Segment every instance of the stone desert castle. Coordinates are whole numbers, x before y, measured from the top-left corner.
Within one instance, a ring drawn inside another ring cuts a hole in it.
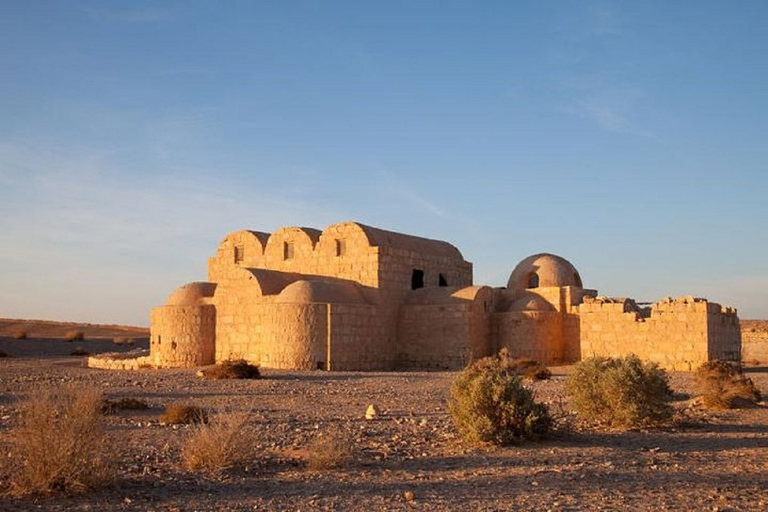
[[[228,235],[208,263],[208,281],[187,284],[172,292],[165,305],[152,309],[150,354],[141,363],[161,367],[190,367],[239,358],[270,368],[340,370],[461,369],[468,361],[507,349],[512,355],[537,359],[546,363],[570,363],[592,355],[623,355],[631,352],[671,369],[689,370],[710,359],[740,360],[741,337],[736,310],[697,298],[666,299],[643,309],[630,299],[600,298],[594,290],[585,289],[576,267],[558,255],[538,254],[525,259],[514,268],[505,288],[494,288],[473,284],[472,267],[453,244],[387,231],[352,222],[331,225],[322,231],[289,226],[271,234],[241,230]]]

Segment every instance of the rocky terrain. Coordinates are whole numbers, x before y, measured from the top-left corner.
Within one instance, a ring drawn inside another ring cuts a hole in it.
[[[0,499],[0,510],[16,511],[39,510],[209,511],[282,510],[293,511],[332,510],[563,510],[768,510],[768,405],[722,412],[704,411],[691,396],[693,382],[691,374],[671,373],[677,414],[674,425],[659,430],[625,432],[593,431],[580,424],[569,411],[562,385],[570,367],[553,368],[553,379],[531,384],[540,399],[548,403],[564,427],[550,440],[507,448],[481,448],[465,445],[458,437],[446,409],[447,392],[455,372],[359,373],[263,371],[263,380],[217,381],[203,380],[192,370],[104,371],[84,367],[82,358],[48,352],[52,339],[22,357],[0,358],[0,444],[16,416],[18,400],[36,388],[76,383],[100,388],[107,398],[133,397],[147,401],[151,409],[105,415],[111,447],[121,460],[118,482],[112,487],[77,496]],[[180,447],[193,428],[165,425],[158,421],[165,405],[180,401],[202,406],[213,413],[246,411],[257,434],[257,455],[248,466],[214,477],[182,469]],[[307,465],[312,442],[319,436],[334,433],[348,440],[354,458],[344,468],[335,470],[310,470]],[[768,367],[752,367],[747,371],[766,396],[768,392]],[[4,338],[2,348],[12,354],[14,346],[37,341]],[[375,419],[365,420],[366,407],[374,403],[380,412]],[[113,351],[114,342],[103,340],[90,347]],[[59,339],[54,342],[71,349],[72,344]]]

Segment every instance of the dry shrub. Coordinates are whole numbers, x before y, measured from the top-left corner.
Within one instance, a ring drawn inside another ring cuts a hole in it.
[[[225,361],[203,371],[203,376],[207,379],[258,379],[261,377],[259,367],[251,364],[244,360],[238,360],[234,361]]]
[[[237,466],[247,466],[255,457],[256,440],[254,431],[247,425],[248,415],[229,413],[215,416],[209,424],[201,424],[195,427],[182,446],[182,461],[185,469],[200,471],[211,474],[216,474],[233,468]]]
[[[460,373],[452,385],[449,398],[448,407],[457,428],[464,438],[470,442],[489,443],[500,445],[516,444],[524,440],[537,440],[547,435],[552,430],[553,422],[546,405],[535,401],[533,392],[523,386],[521,377],[508,368],[502,357],[486,357],[475,362]]]
[[[118,400],[112,400],[106,399],[102,400],[101,409],[102,413],[107,414],[113,414],[120,410],[144,410],[150,408],[146,401],[130,397],[124,397]]]
[[[84,331],[80,330],[70,330],[65,333],[64,340],[70,342],[77,341],[81,341],[85,339]]]
[[[90,355],[88,351],[87,351],[82,347],[77,347],[69,354],[72,356],[86,356]]]
[[[118,336],[113,338],[113,343],[116,345],[121,346],[128,345],[126,346],[131,346],[135,345],[135,339],[131,338],[122,337]]]
[[[204,423],[208,423],[208,415],[206,410],[200,407],[183,403],[172,403],[166,406],[164,414],[160,416],[159,421],[162,423],[172,425],[185,424]]]
[[[697,370],[695,374],[696,380],[696,392],[700,395],[702,402],[706,407],[718,409],[727,409],[749,404],[755,404],[761,400],[761,394],[752,380],[744,375],[741,369],[728,362],[717,360],[703,363]]]
[[[533,381],[538,380],[547,380],[551,378],[551,371],[539,361],[527,358],[512,358],[505,347],[499,351],[498,357],[502,366],[505,370],[513,372],[525,378]]]
[[[4,351],[0,350],[0,358],[4,358],[9,357],[7,353]]]
[[[18,420],[9,433],[11,449],[7,462],[9,466],[9,490],[12,495],[44,494],[56,492],[72,493],[87,491],[111,482],[115,474],[116,463],[113,451],[108,445],[100,412],[101,396],[100,391],[80,386],[66,386],[55,390],[38,390],[20,403]]]
[[[628,428],[652,426],[663,423],[670,419],[673,410],[669,403],[672,394],[668,384],[668,375],[655,363],[641,361],[636,355],[630,355],[623,358],[593,357],[578,363],[566,383],[566,390],[570,396],[572,405],[582,419],[598,424],[615,428]]]
[[[15,339],[20,340],[27,339],[28,337],[28,331],[25,329],[19,329],[14,332],[12,336]]]
[[[308,447],[308,467],[313,470],[319,470],[340,469],[349,465],[353,458],[352,441],[348,437],[336,432],[326,432],[318,435]]]

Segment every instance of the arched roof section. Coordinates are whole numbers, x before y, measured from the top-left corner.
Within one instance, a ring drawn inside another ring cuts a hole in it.
[[[285,227],[276,231],[270,235],[265,248],[265,255],[277,261],[288,259],[305,259],[311,257],[315,247],[320,238],[321,231],[312,228],[300,227]],[[285,244],[292,245],[290,255],[285,253]]]
[[[185,306],[200,305],[204,303],[205,299],[212,298],[217,287],[216,283],[206,282],[190,282],[174,290],[168,297],[166,301],[166,305],[171,306]]]
[[[556,311],[556,308],[550,303],[540,296],[533,293],[527,293],[512,303],[509,308],[510,311]]]
[[[259,247],[262,254],[270,235],[267,233],[250,230],[240,230],[229,233],[221,242],[220,245],[227,243],[247,242],[251,244],[255,247]]]
[[[366,301],[358,287],[353,283],[344,281],[334,282],[322,280],[312,280],[304,279],[292,283],[285,288],[279,295],[276,301],[282,303],[306,304],[313,303],[352,304],[364,304]]]
[[[489,296],[491,292],[490,288],[486,286],[471,286],[462,288],[452,287],[422,288],[408,293],[406,300],[406,304],[411,305],[435,305],[455,303],[465,301],[483,300]]]
[[[252,268],[248,269],[243,269],[250,274],[248,278],[252,285],[258,287],[259,295],[263,296],[268,295],[276,295],[283,291],[290,284],[302,279],[304,276],[297,274],[264,269]]]
[[[459,250],[454,246],[447,242],[403,234],[372,227],[360,223],[352,222],[348,222],[329,226],[325,231],[343,226],[346,231],[352,232],[356,229],[364,235],[370,246],[385,247],[416,252],[425,255],[442,258],[458,259],[463,261],[463,257]]]
[[[521,261],[512,272],[508,281],[507,288],[511,290],[522,290],[540,287],[559,287],[570,286],[583,288],[581,278],[575,267],[567,260],[559,256],[547,253],[541,253],[529,257]]]

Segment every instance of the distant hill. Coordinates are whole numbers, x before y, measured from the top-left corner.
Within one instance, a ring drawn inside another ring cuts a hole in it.
[[[21,331],[25,332],[28,338],[65,338],[69,332],[76,330],[83,332],[86,338],[112,338],[116,337],[141,338],[149,336],[149,329],[141,327],[117,325],[109,325],[99,324],[22,319],[6,319],[0,318],[0,337],[14,337]]]

